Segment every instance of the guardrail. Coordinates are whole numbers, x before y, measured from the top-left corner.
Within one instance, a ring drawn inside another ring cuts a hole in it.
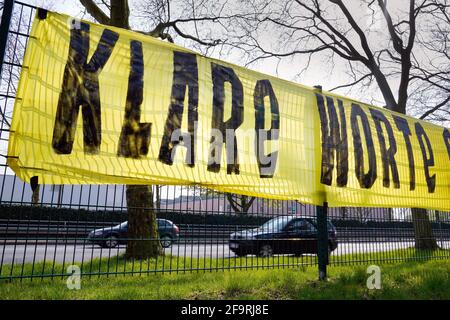
[[[108,223],[102,222],[68,221],[10,220],[0,220],[0,240],[28,239],[45,240],[80,239],[85,238],[89,232],[95,229],[117,226],[120,222],[114,222]],[[414,239],[414,230],[411,228],[380,228],[342,227],[337,229],[338,240],[343,241],[387,241],[410,240]],[[177,224],[180,229],[180,239],[227,239],[231,233],[239,231],[259,227],[254,225],[221,225],[199,224]],[[435,236],[440,240],[450,240],[450,229],[445,229],[435,228],[433,231]]]

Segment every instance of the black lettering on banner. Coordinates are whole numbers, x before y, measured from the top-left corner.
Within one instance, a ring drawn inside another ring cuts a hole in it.
[[[396,143],[392,127],[385,115],[379,110],[374,109],[370,109],[370,112],[375,124],[380,147],[382,161],[383,167],[383,186],[387,188],[390,186],[390,175],[389,168],[391,168],[393,183],[395,188],[400,188],[400,184],[398,171],[397,166],[395,159],[395,155],[397,151]],[[389,143],[389,147],[387,150],[385,138],[383,133],[382,122],[386,129]]]
[[[415,165],[413,152],[411,144],[410,137],[412,134],[410,128],[409,128],[407,120],[399,116],[393,115],[394,120],[398,129],[402,132],[404,138],[407,151],[408,161],[409,165],[410,181],[410,189],[411,191],[415,189]]]
[[[237,141],[235,131],[242,123],[244,119],[243,94],[243,87],[241,82],[235,73],[233,69],[211,62],[213,89],[213,96],[212,129],[217,130],[222,134],[222,139],[226,146],[227,160],[227,174],[239,174],[239,165],[237,147]],[[210,157],[207,169],[212,172],[220,172],[220,162],[222,149],[222,145],[220,148],[211,148]],[[225,82],[230,82],[232,90],[231,105],[232,103],[231,117],[225,122],[224,118]],[[214,145],[215,136],[213,135],[211,139],[211,146]]]
[[[376,156],[370,127],[367,116],[363,110],[358,104],[352,103],[351,118],[351,122],[353,138],[355,158],[355,172],[358,180],[361,187],[367,189],[372,187],[377,177]],[[369,166],[369,170],[365,174],[364,167],[364,154],[358,122],[362,123],[366,144],[367,154]],[[357,121],[359,117],[360,121]]]
[[[436,179],[436,173],[430,176],[429,167],[434,166],[434,157],[432,147],[429,139],[424,129],[419,122],[415,122],[415,129],[416,133],[420,146],[423,158],[424,166],[424,172],[428,188],[428,193],[434,193],[435,189]]]
[[[124,121],[119,141],[118,152],[118,156],[137,158],[143,155],[147,155],[150,141],[151,123],[140,123],[141,111],[141,106],[143,99],[143,82],[144,68],[142,44],[141,42],[132,40],[130,43],[130,71],[128,83],[128,88],[126,101]]]
[[[347,133],[345,113],[342,101],[338,99],[338,103],[340,123],[339,122],[333,99],[330,97],[326,97],[328,114],[328,120],[327,117],[327,112],[324,105],[324,100],[322,95],[316,93],[317,103],[321,122],[322,144],[322,157],[321,180],[321,184],[332,185],[332,176],[334,168],[334,160],[336,154],[337,172],[337,186],[342,187],[346,186],[348,179],[348,150]]]
[[[80,106],[82,106],[84,152],[94,154],[99,152],[101,141],[101,107],[98,77],[102,69],[108,60],[115,45],[119,37],[119,34],[106,28],[102,34],[98,45],[89,62],[87,60],[89,49],[89,24],[80,22],[79,28],[72,28],[71,31],[69,53],[64,72],[62,87],[58,102],[52,141],[52,146],[55,152],[59,154],[71,154],[76,130],[76,125]]]
[[[187,148],[185,163],[191,167],[195,167],[195,126],[198,119],[198,71],[196,55],[194,54],[174,51],[174,63],[173,80],[171,96],[171,102],[166,121],[158,159],[165,164],[172,165],[174,159],[177,146],[183,146]],[[188,133],[181,132],[181,128],[184,109],[184,103],[186,91],[188,92]]]
[[[262,178],[272,178],[276,167],[278,155],[278,151],[273,152],[266,156],[264,150],[264,141],[271,140],[278,140],[279,136],[279,132],[278,132],[280,123],[279,116],[279,105],[271,84],[269,80],[266,79],[262,80],[258,80],[255,86],[254,93],[255,120],[256,146],[256,155],[261,179]],[[265,111],[264,98],[268,95],[270,100],[271,120],[271,126],[269,130],[264,130],[265,116]],[[268,161],[261,161],[261,155],[264,155]],[[263,130],[266,136],[262,137]]]
[[[445,143],[447,151],[449,157],[450,159],[450,133],[446,127],[443,132],[443,136]]]

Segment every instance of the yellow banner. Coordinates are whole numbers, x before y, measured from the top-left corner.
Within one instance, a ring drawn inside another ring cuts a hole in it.
[[[187,49],[131,31],[76,20],[64,15],[48,12],[35,18],[26,51],[14,109],[8,152],[8,164],[22,180],[28,181],[35,175],[42,184],[197,184],[223,191],[277,199],[289,199],[319,205],[326,201],[331,206],[423,207],[450,211],[450,134],[447,129],[336,95],[282,80],[221,61],[204,57]]]

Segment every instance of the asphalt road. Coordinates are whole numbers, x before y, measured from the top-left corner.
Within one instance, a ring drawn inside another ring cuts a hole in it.
[[[62,244],[58,245],[52,244],[17,244],[11,243],[4,245],[0,245],[0,265],[9,264],[13,263],[16,264],[40,262],[45,260],[60,263],[68,264],[75,263],[83,263],[95,258],[100,258],[113,257],[126,251],[124,245],[111,249],[104,249],[96,245],[86,244]],[[226,242],[217,242],[212,244],[202,243],[180,243],[172,245],[170,248],[165,249],[166,253],[174,256],[200,258],[231,258],[235,257],[234,253],[230,251]],[[372,252],[381,252],[411,247],[415,246],[413,241],[407,241],[403,242],[368,242],[340,243],[337,249],[331,255],[339,255],[355,253]],[[450,240],[439,244],[446,248],[450,248]]]

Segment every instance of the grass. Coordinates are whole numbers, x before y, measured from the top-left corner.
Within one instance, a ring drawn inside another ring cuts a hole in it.
[[[314,266],[290,269],[214,272],[178,274],[154,274],[142,276],[134,275],[107,277],[106,276],[82,279],[81,290],[67,290],[65,279],[51,279],[5,283],[0,286],[0,299],[169,299],[450,299],[450,264],[446,261],[433,260],[423,262],[413,262],[385,265],[381,266],[382,281],[380,290],[369,290],[366,286],[367,277],[366,266],[338,266],[329,268],[329,280],[325,282],[317,281],[317,270]]]
[[[442,258],[446,252],[438,251],[426,254],[412,250],[399,250],[390,256],[400,256],[407,261],[381,265],[382,286],[381,290],[370,290],[365,286],[368,277],[367,268],[373,261],[388,253],[371,254],[372,259],[358,255],[341,256],[333,258],[335,263],[353,263],[360,260],[360,265],[341,264],[329,266],[329,280],[325,282],[317,282],[317,267],[298,264],[302,259],[291,258],[290,268],[269,269],[268,265],[277,260],[249,258],[237,259],[202,259],[187,260],[183,266],[205,267],[214,271],[177,273],[135,274],[83,277],[81,283],[81,290],[68,290],[66,286],[66,277],[30,279],[7,281],[0,281],[0,299],[180,299],[450,299],[450,263]],[[83,272],[89,271],[88,266],[92,267],[91,272],[122,271],[140,271],[140,262],[125,261],[122,257],[108,261],[98,259],[83,265]],[[36,273],[41,267],[47,275],[56,270],[64,270],[62,266],[47,262],[33,265],[27,264],[23,268],[11,272],[16,275]],[[145,267],[168,267],[176,262],[176,257],[166,257],[164,261],[151,260],[142,262]],[[260,268],[252,270],[236,270],[218,271],[215,267],[225,267],[230,266],[238,267],[252,264]],[[307,262],[314,262],[312,257],[305,257]],[[1,275],[5,275],[8,270],[3,270]]]

